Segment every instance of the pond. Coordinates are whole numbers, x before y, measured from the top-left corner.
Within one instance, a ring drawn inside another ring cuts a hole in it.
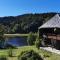
[[[27,44],[27,37],[16,37],[12,38],[9,38],[7,42],[9,44],[15,46],[26,46]]]

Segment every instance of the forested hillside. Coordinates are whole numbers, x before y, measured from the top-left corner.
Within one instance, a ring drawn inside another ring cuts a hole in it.
[[[42,13],[40,14],[27,14],[16,16],[12,16],[4,17],[0,17],[0,27],[1,29],[0,30],[3,30],[5,34],[6,33],[29,33],[30,31],[35,32],[39,31],[38,30],[39,25],[40,26],[52,17],[57,13]]]

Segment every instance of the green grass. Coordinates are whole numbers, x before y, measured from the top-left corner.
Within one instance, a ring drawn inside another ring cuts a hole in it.
[[[0,56],[4,56],[2,55],[8,56],[8,50],[3,50],[5,49],[1,50],[0,51]]]
[[[59,55],[45,51],[41,49],[38,50],[35,46],[26,46],[22,47],[18,47],[18,49],[14,49],[12,50],[13,52],[13,57],[8,57],[8,53],[9,49],[1,50],[0,51],[0,56],[3,55],[7,56],[8,58],[8,60],[17,60],[17,58],[21,53],[23,51],[33,50],[40,54],[44,59],[45,60],[60,60],[60,55]]]
[[[26,37],[30,34],[4,34],[4,37]],[[34,33],[35,37],[37,34],[38,33]]]

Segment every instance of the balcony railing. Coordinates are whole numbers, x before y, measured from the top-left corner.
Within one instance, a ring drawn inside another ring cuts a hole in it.
[[[60,40],[60,35],[58,34],[47,34],[47,38],[55,40]]]

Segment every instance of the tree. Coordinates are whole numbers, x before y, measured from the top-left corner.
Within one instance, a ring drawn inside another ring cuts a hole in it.
[[[0,60],[7,60],[7,57],[5,56],[0,56]]]
[[[15,33],[18,28],[18,24],[15,24],[13,28],[14,29],[10,29],[13,30],[11,32]]]
[[[4,34],[4,26],[0,24],[0,48],[3,48],[4,46],[4,42],[5,42],[3,34]]]
[[[35,45],[39,50],[39,48],[41,44],[41,40],[43,40],[39,38],[39,32],[38,32],[35,43]]]
[[[12,57],[13,55],[13,51],[12,53],[13,49],[11,48],[9,48],[9,53],[8,51],[9,57]]]
[[[35,40],[35,38],[32,32],[30,32],[28,36],[27,41],[28,45],[33,45]]]
[[[18,56],[18,60],[43,60],[41,56],[39,54],[32,50],[28,51],[26,51],[22,53],[22,54]]]

